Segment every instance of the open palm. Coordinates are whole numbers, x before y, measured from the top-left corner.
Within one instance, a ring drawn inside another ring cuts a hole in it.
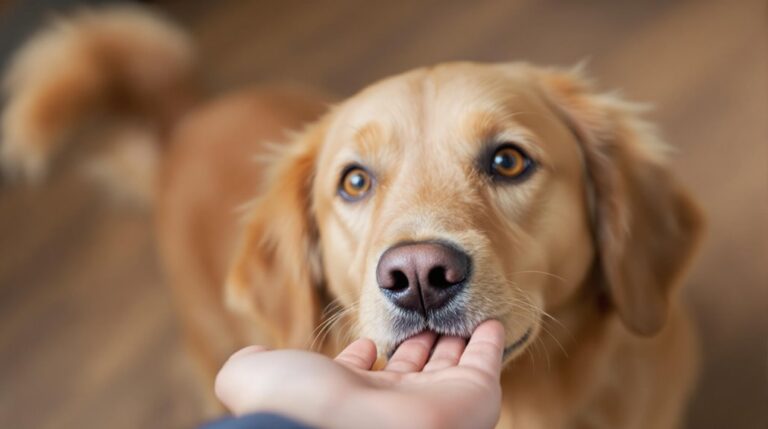
[[[371,370],[376,358],[376,347],[370,340],[362,339],[351,344],[334,359],[312,352],[293,350],[267,351],[264,347],[252,346],[235,353],[223,367],[217,378],[216,391],[223,403],[236,414],[266,411],[277,412],[318,427],[417,428],[489,428],[494,426],[499,416],[501,394],[499,384],[504,333],[498,321],[487,321],[477,327],[469,342],[457,337],[438,337],[432,332],[422,333],[404,342],[395,352],[382,371]]]

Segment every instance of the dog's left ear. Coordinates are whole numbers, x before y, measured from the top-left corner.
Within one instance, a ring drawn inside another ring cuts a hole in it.
[[[320,121],[303,133],[279,155],[266,175],[263,193],[250,207],[228,277],[225,290],[227,303],[229,307],[251,318],[265,338],[259,340],[273,347],[305,348],[310,344],[312,333],[320,317],[320,294],[323,283],[316,225],[312,211],[311,185],[314,178],[316,157],[324,134],[324,126]]]
[[[695,252],[703,226],[703,220],[699,210],[672,174],[665,158],[666,147],[658,140],[653,128],[639,118],[639,108],[611,94],[597,94],[579,73],[547,70],[535,72],[547,100],[572,130],[584,153],[587,177],[592,194],[594,232],[602,273],[602,280],[621,319],[628,328],[641,335],[652,335],[660,330],[665,322],[669,297]]]

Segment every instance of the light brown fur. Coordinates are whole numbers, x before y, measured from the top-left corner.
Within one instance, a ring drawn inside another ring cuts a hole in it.
[[[113,119],[95,135],[109,136],[141,117],[157,138],[158,164],[153,194],[160,251],[190,343],[211,375],[233,350],[254,341],[280,347],[311,347],[332,354],[351,336],[367,335],[386,353],[411,333],[392,327],[393,311],[377,288],[374,271],[379,257],[390,246],[405,241],[445,239],[463,248],[472,258],[475,270],[463,299],[463,320],[444,333],[467,336],[478,322],[495,317],[505,325],[509,345],[532,333],[507,359],[502,381],[504,401],[500,427],[672,428],[678,425],[696,373],[695,337],[676,292],[701,230],[700,214],[676,181],[665,160],[665,148],[638,115],[638,108],[611,95],[597,93],[579,73],[541,68],[521,63],[495,64],[452,63],[414,70],[375,84],[327,111],[320,97],[284,88],[243,90],[193,108],[189,96],[178,96],[191,73],[184,59],[174,65],[179,85],[163,81],[163,91],[141,92],[148,75],[119,74],[128,80],[114,80],[115,68],[87,67],[102,52],[94,49],[66,79],[77,81],[62,100],[104,99],[116,88],[129,88],[127,100],[157,99],[157,103],[130,103],[130,110],[108,103],[88,104],[58,122],[25,111],[56,111],[63,106],[49,100],[63,85],[54,75],[23,85],[9,79],[10,101],[3,118],[6,163],[38,174],[58,143],[96,112]],[[523,183],[501,184],[490,181],[476,161],[486,145],[514,141],[538,161],[539,168]],[[377,175],[373,193],[363,201],[348,203],[336,195],[340,174],[351,161],[364,165]],[[81,43],[119,43],[103,36],[103,28],[82,26]],[[102,13],[126,28],[150,18],[140,13],[116,14]],[[48,61],[32,44],[17,63],[17,68]],[[130,54],[138,65],[147,49],[138,44]],[[112,83],[81,94],[94,79]],[[175,35],[158,29],[158,40]],[[302,130],[286,140],[285,130]],[[288,140],[279,146],[264,142]]]

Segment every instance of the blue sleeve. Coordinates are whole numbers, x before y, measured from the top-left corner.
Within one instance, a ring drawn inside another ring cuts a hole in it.
[[[312,429],[311,427],[280,415],[268,413],[257,413],[238,417],[232,417],[219,420],[204,425],[199,429]]]

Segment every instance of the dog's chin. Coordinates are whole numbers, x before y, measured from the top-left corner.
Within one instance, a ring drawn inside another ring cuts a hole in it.
[[[422,332],[431,331],[441,336],[455,336],[469,338],[474,329],[483,320],[474,320],[468,317],[460,311],[448,308],[434,312],[430,312],[427,316],[409,311],[397,310],[392,314],[390,337],[383,349],[389,357],[402,342]]]
[[[380,348],[389,359],[401,343],[412,337],[426,331],[431,331],[440,336],[455,336],[469,339],[475,328],[489,317],[469,317],[461,312],[448,310],[432,313],[425,317],[420,314],[402,311],[394,315],[392,322],[391,339]],[[530,326],[522,331],[520,335],[511,339],[504,347],[503,356],[504,363],[511,361],[522,352],[531,341],[535,333],[534,327]]]

